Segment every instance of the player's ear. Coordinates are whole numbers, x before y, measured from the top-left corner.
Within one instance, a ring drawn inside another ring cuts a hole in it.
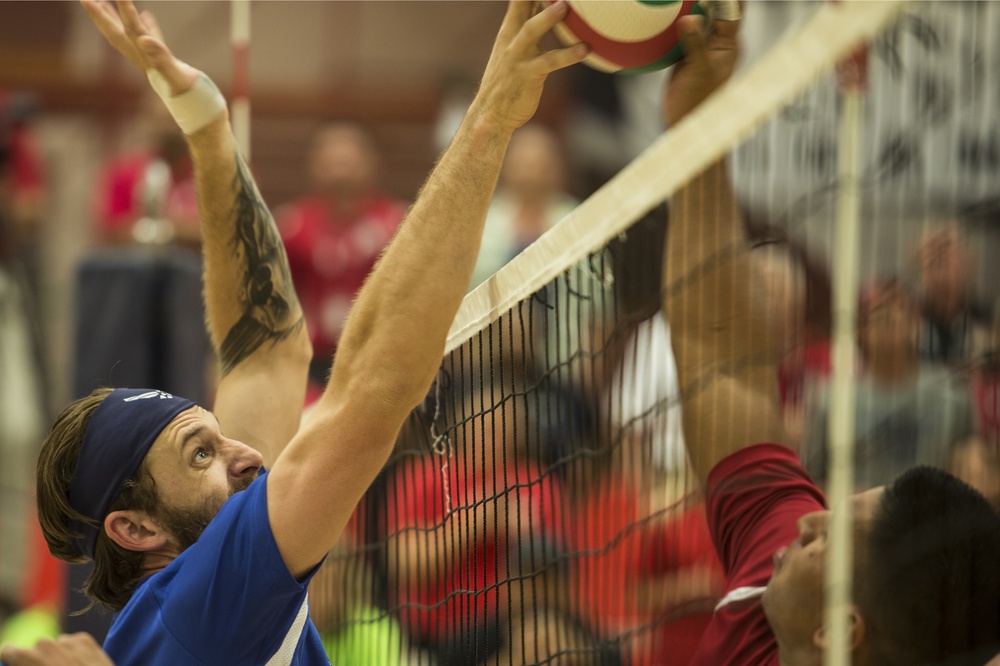
[[[865,622],[857,606],[852,605],[848,611],[848,630],[849,634],[848,639],[851,650],[854,651],[861,645],[864,640],[866,627]],[[829,646],[829,638],[826,625],[823,625],[813,633],[813,644],[818,648],[825,651]]]
[[[105,532],[113,541],[126,550],[142,552],[160,549],[167,545],[168,540],[165,531],[154,522],[145,511],[120,510],[111,512],[105,519],[104,524]]]

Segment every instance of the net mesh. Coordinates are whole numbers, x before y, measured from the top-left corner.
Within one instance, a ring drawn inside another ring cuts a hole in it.
[[[548,235],[562,262],[535,273],[521,265],[504,269],[524,296],[496,295],[504,283],[501,274],[468,300],[485,314],[452,339],[430,395],[408,420],[391,459],[361,503],[344,536],[311,586],[312,613],[334,664],[687,664],[723,590],[723,573],[709,536],[702,500],[685,455],[668,327],[660,315],[662,251],[669,218],[664,206],[647,211],[673,191],[668,184],[633,205],[581,254],[567,254],[604,200],[601,193]],[[965,472],[988,493],[997,480],[996,331],[985,311],[995,297],[989,261],[963,273],[961,253],[979,248],[984,258],[1000,244],[987,219],[997,220],[998,129],[991,110],[999,100],[1000,47],[986,36],[1000,34],[998,3],[919,3],[879,34],[870,51],[862,160],[862,240],[856,256],[861,274],[859,349],[893,346],[896,319],[886,321],[884,303],[899,304],[897,318],[913,322],[897,343],[917,344],[919,377],[900,391],[883,391],[862,373],[856,381],[859,437],[854,480],[861,488],[918,460]],[[826,473],[832,236],[837,198],[838,94],[831,53],[819,68],[804,75],[801,91],[753,112],[745,127],[724,127],[716,154],[732,153],[731,173],[761,270],[761,285],[794,346],[777,369],[788,439],[821,483]],[[952,279],[972,281],[956,324],[943,325],[926,316],[936,269],[948,260]],[[809,7],[764,3],[757,28],[768,42]],[[888,453],[876,445],[904,434],[920,451]],[[700,167],[672,160],[690,171],[671,182],[682,183]],[[662,166],[639,173],[640,182],[656,179]],[[773,64],[757,82],[786,70]],[[556,277],[531,281],[526,274]]]

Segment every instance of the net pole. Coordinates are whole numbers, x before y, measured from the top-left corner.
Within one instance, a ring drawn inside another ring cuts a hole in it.
[[[853,459],[854,455],[856,391],[854,382],[859,256],[860,202],[859,192],[861,137],[864,104],[863,79],[863,53],[857,54],[842,65],[839,72],[842,84],[838,155],[838,203],[832,262],[834,307],[832,314],[833,336],[833,356],[829,418],[828,422],[831,466],[827,493],[828,505],[832,512],[828,530],[824,620],[828,639],[824,660],[825,666],[848,666],[851,662],[849,613],[853,575],[853,537],[850,499],[854,483]]]
[[[233,81],[231,105],[231,123],[238,147],[248,164],[251,160],[250,127],[249,63],[250,27],[250,0],[231,0],[230,30],[233,70]]]

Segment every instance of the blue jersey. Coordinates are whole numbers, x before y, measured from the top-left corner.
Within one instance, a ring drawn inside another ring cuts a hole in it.
[[[128,604],[116,615],[104,647],[117,666],[181,666],[296,665],[329,664],[316,629],[308,616],[307,585],[316,569],[300,582],[289,573],[273,537],[268,516],[265,472],[246,489],[229,498],[195,543],[161,571],[140,582]]]

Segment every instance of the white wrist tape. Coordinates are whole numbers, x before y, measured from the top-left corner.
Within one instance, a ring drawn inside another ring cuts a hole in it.
[[[153,68],[146,71],[147,77],[153,89],[160,97],[184,134],[189,135],[198,131],[221,116],[226,111],[226,100],[216,86],[204,73],[200,73],[198,78],[190,89],[172,97],[169,85],[162,75]]]
[[[739,4],[737,0],[710,0],[706,3],[709,16],[714,20],[736,21],[741,19],[741,12]]]

